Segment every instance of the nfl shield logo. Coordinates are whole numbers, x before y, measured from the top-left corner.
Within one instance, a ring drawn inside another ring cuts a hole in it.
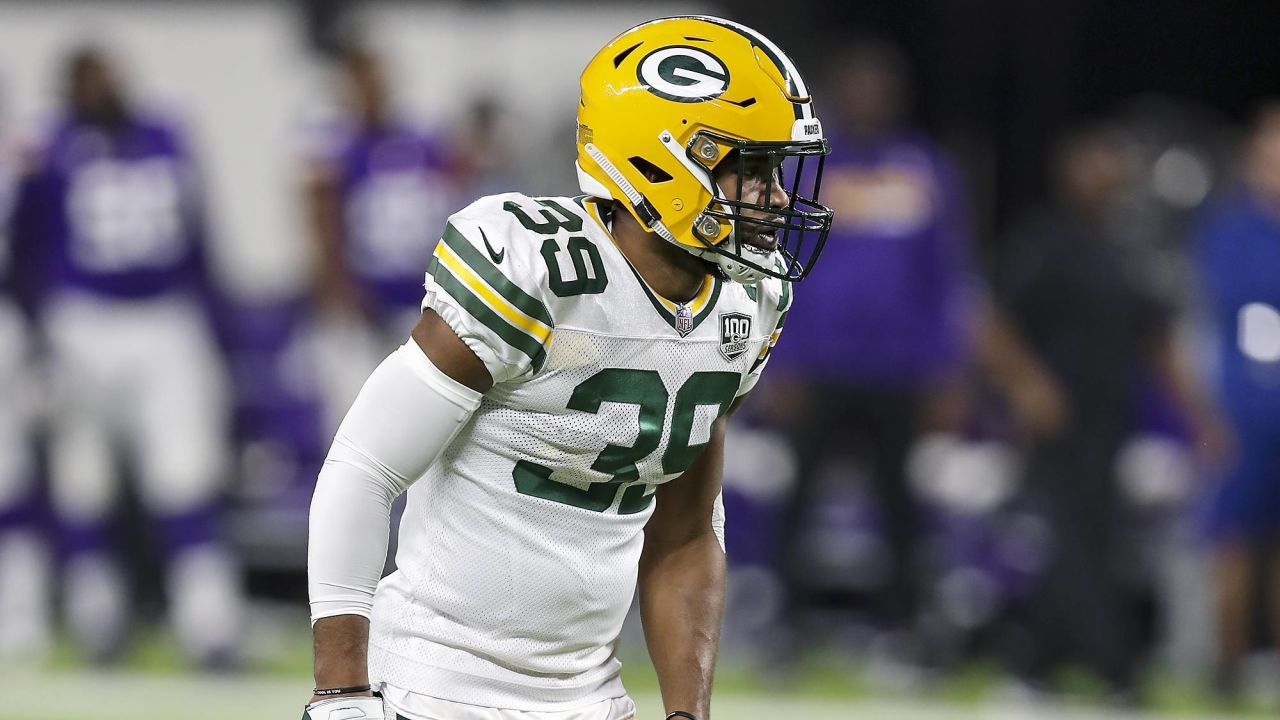
[[[679,334],[683,337],[693,330],[694,324],[693,315],[691,310],[687,305],[679,304],[676,310],[676,321],[675,328]]]
[[[720,313],[721,342],[720,351],[727,361],[732,361],[744,354],[747,349],[751,332],[751,317],[743,313]]]

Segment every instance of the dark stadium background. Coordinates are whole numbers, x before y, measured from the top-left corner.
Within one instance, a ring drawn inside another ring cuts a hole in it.
[[[1103,0],[859,0],[855,2],[738,0],[721,5],[744,24],[768,28],[802,68],[819,68],[826,48],[851,36],[875,36],[901,43],[915,66],[915,103],[921,123],[964,157],[973,154],[978,206],[985,229],[1006,229],[1009,218],[1035,201],[1045,190],[1044,164],[1053,138],[1073,121],[1109,111],[1137,95],[1160,93],[1196,101],[1240,123],[1280,84],[1280,55],[1274,46],[1280,22],[1280,4],[1263,0],[1137,0],[1118,2]],[[339,45],[350,0],[303,0],[310,36],[318,52],[333,52]],[[500,0],[478,0],[474,5],[502,7]]]

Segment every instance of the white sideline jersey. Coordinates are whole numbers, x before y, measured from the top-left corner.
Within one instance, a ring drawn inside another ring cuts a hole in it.
[[[681,306],[660,297],[647,286],[614,243],[595,202],[585,198],[533,198],[513,193],[483,198],[451,217],[428,269],[424,306],[439,314],[486,365],[495,382],[470,420],[409,493],[396,558],[398,570],[380,582],[374,599],[369,665],[373,680],[441,699],[481,706],[539,710],[562,709],[624,695],[614,646],[634,594],[646,520],[652,515],[655,487],[678,477],[708,442],[712,423],[756,383],[791,303],[790,285],[770,277],[751,289],[709,274],[696,298]]]

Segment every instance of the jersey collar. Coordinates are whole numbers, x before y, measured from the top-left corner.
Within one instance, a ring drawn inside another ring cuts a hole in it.
[[[661,318],[683,338],[692,332],[710,315],[717,302],[722,289],[723,280],[714,273],[707,274],[696,296],[686,303],[678,303],[662,296],[653,290],[614,242],[615,248],[635,277],[640,287]],[[613,238],[608,225],[595,199],[588,196],[580,196],[574,199],[584,208],[601,230],[612,242]]]

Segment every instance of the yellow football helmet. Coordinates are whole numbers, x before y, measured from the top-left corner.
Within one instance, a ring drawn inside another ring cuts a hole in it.
[[[808,89],[791,60],[765,36],[736,23],[714,17],[690,16],[653,20],[624,32],[599,51],[582,72],[577,135],[577,168],[581,190],[591,196],[619,201],[647,230],[718,265],[731,280],[754,285],[765,275],[798,281],[811,270],[831,227],[832,211],[816,201],[827,147]],[[763,203],[768,203],[776,180],[787,192],[786,206],[747,203],[738,200],[749,165],[772,167]],[[777,245],[772,250],[747,242],[736,232],[742,223],[772,229]],[[721,162],[737,162],[739,192],[732,196],[717,184],[713,172]],[[818,159],[806,171],[804,160],[812,155]],[[801,194],[801,182],[812,191]]]

